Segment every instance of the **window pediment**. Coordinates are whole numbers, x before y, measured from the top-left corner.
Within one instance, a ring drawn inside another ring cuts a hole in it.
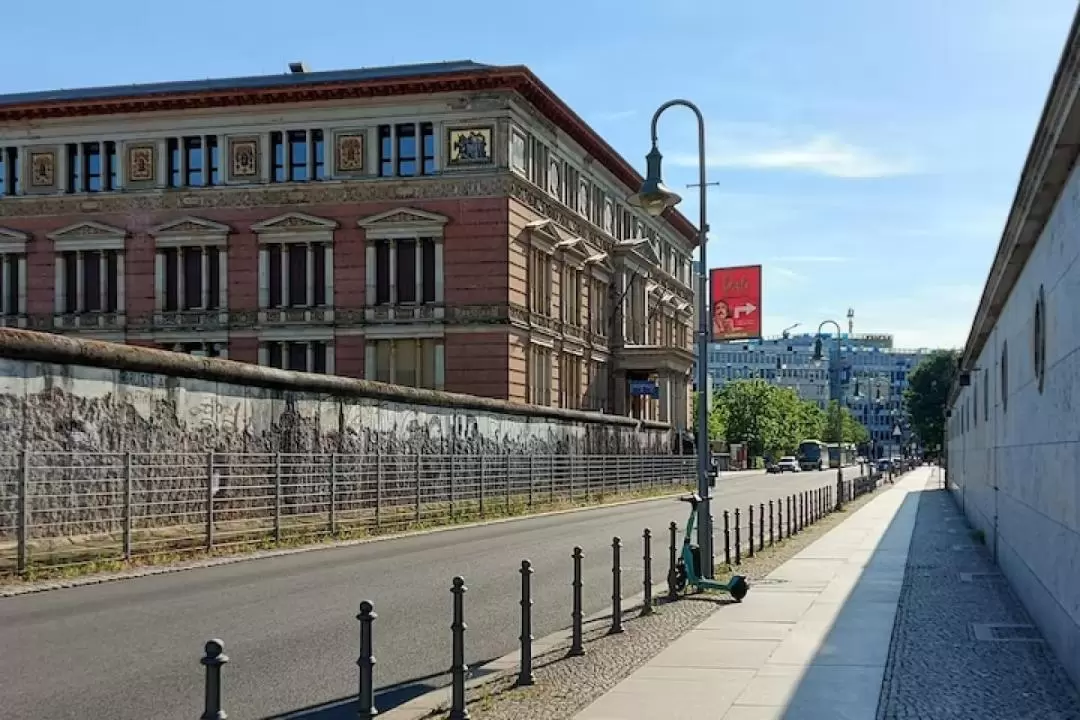
[[[6,228],[0,227],[0,253],[21,253],[25,251],[25,246],[29,239],[29,235],[22,232]]]
[[[250,226],[250,230],[258,235],[260,242],[331,242],[333,238],[333,232],[340,226],[336,221],[302,213],[293,212],[273,217]]]
[[[151,228],[148,232],[150,236],[154,237],[158,246],[170,246],[224,244],[231,230],[230,226],[201,218],[187,216]]]
[[[449,223],[449,218],[441,214],[409,207],[399,207],[366,217],[358,221],[357,226],[365,230],[366,238],[374,240],[383,239],[423,237],[442,237],[445,224]]]
[[[54,249],[58,252],[77,250],[123,250],[128,230],[92,221],[83,221],[62,228],[46,235],[54,242]]]

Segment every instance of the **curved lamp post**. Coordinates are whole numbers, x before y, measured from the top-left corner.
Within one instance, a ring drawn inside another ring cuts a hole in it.
[[[842,330],[840,325],[835,320],[824,320],[819,324],[814,349],[813,360],[821,360],[823,356],[823,349],[822,330],[825,325],[830,324],[836,327],[836,354],[837,366],[835,370],[837,375],[835,384],[836,394],[835,398],[838,410],[835,421],[835,427],[838,449],[837,483],[836,504],[837,509],[842,508],[843,498],[843,477],[842,456],[840,451],[843,440],[843,418],[841,406],[841,381],[839,361],[841,357],[841,340]]]
[[[708,374],[707,361],[709,330],[709,300],[706,281],[707,267],[706,262],[707,224],[706,197],[707,189],[704,117],[700,109],[689,100],[675,99],[664,103],[656,110],[651,121],[651,148],[646,157],[647,165],[646,177],[639,191],[627,199],[628,204],[643,210],[651,216],[658,217],[681,202],[682,198],[662,182],[662,156],[658,148],[658,121],[663,112],[676,105],[690,109],[696,116],[698,128],[699,170],[699,201],[700,219],[698,224],[700,257],[698,277],[698,317],[697,378],[698,412],[696,442],[698,467],[697,472],[698,495],[702,498],[699,510],[698,543],[704,568],[700,568],[703,577],[714,579],[713,524],[709,494],[711,465],[708,432]]]

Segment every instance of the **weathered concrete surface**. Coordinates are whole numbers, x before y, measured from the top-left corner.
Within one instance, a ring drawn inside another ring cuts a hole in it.
[[[340,453],[358,456],[476,456],[519,457],[526,454],[662,454],[671,451],[669,426],[591,413],[521,405],[477,397],[406,388],[346,378],[296,373],[223,360],[200,358],[142,348],[0,328],[0,536],[15,532],[20,451],[27,451],[36,467],[35,512],[71,506],[75,496],[85,512],[51,521],[116,520],[117,453],[140,453],[141,466],[158,466],[155,472],[139,473],[135,484],[153,481],[155,488],[175,490],[176,512],[197,518],[205,495],[208,451],[236,457],[254,453]]]

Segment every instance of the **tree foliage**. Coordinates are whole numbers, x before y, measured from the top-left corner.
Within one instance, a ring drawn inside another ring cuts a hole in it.
[[[821,439],[830,443],[828,415],[814,403],[802,400],[794,390],[773,385],[759,379],[730,382],[714,395],[713,410],[710,417],[710,427],[716,427],[721,431],[716,437],[723,437],[730,443],[745,443],[751,455],[769,455],[774,457],[794,453],[800,441],[807,439]],[[868,432],[846,409],[842,409],[842,441],[859,443],[868,440]]]
[[[854,416],[848,408],[842,407],[837,401],[831,401],[825,414],[824,429],[822,434],[825,442],[832,443],[839,442],[861,444],[869,442],[869,432]],[[838,426],[840,430],[839,437],[837,431]]]
[[[927,356],[908,376],[908,386],[904,392],[905,409],[914,431],[924,447],[935,447],[942,442],[944,431],[944,415],[948,395],[958,371],[957,352],[953,350],[938,350]]]

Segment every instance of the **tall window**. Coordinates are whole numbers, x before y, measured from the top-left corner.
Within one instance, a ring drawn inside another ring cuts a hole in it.
[[[561,293],[561,321],[575,327],[582,325],[581,323],[582,272],[576,268],[564,266]]]
[[[582,368],[582,358],[576,355],[568,354],[562,354],[560,358],[559,389],[559,401],[560,407],[575,409],[581,408],[582,392],[582,384],[581,380]]]
[[[227,357],[227,347],[226,343],[218,342],[186,342],[184,343],[167,343],[160,345],[161,349],[190,355],[200,357],[223,358]]]
[[[64,295],[63,312],[69,314],[89,312],[116,312],[121,309],[118,307],[119,293],[120,253],[116,250],[64,251],[60,257],[62,268],[61,276]]]
[[[192,246],[177,248],[167,248],[161,251],[164,267],[164,281],[162,309],[167,312],[203,309],[209,310],[221,308],[222,302],[221,248],[213,247]]]
[[[183,141],[184,161],[184,185],[191,187],[196,187],[205,185],[203,143],[202,137],[184,137]]]
[[[19,155],[17,148],[8,148],[0,147],[0,196],[11,195],[17,195],[19,192]]]
[[[311,131],[311,139],[313,158],[313,180],[321,180],[325,179],[325,150],[324,135],[322,130],[317,129]]]
[[[534,248],[530,252],[529,282],[530,288],[531,311],[548,317],[551,313],[551,256],[543,250]]]
[[[379,175],[384,177],[428,175],[435,173],[435,140],[433,123],[402,123],[394,125],[380,125],[378,129],[379,157]]]
[[[529,350],[528,377],[529,394],[528,401],[533,404],[546,406],[551,404],[552,374],[552,349],[538,345],[531,345]]]
[[[375,250],[375,304],[403,304],[432,303],[436,301],[436,243],[433,237],[412,239],[378,240],[371,241]]]
[[[168,182],[169,186],[174,188],[181,187],[183,179],[181,173],[182,164],[181,153],[181,146],[179,138],[169,138],[167,141],[167,166]]]
[[[328,341],[276,341],[263,343],[260,349],[260,363],[275,368],[302,372],[323,373],[328,373]]]
[[[369,340],[366,345],[367,378],[374,381],[421,388],[438,389],[442,386],[438,357],[442,350],[442,340],[435,338],[396,338],[398,339]]]
[[[307,243],[287,243],[265,244],[262,251],[266,253],[268,296],[267,306],[272,308],[322,306],[327,304],[326,282],[328,269],[326,259],[328,245],[321,242]]]
[[[26,254],[11,252],[6,253],[0,252],[0,316],[13,316],[25,313],[25,300],[26,292],[24,275],[26,271]]]
[[[308,181],[308,135],[306,130],[293,130],[288,132],[289,154],[288,170],[289,180],[295,182]]]
[[[286,149],[285,147],[284,134],[281,132],[272,132],[270,135],[271,151],[271,181],[277,183],[286,182],[285,153]]]

